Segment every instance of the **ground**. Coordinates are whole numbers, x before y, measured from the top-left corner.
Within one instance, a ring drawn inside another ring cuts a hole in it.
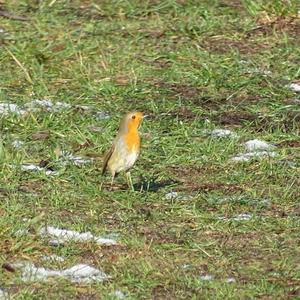
[[[1,0],[0,5],[0,101],[2,105],[0,120],[1,137],[0,226],[0,290],[14,299],[131,299],[293,299],[300,297],[300,218],[299,134],[300,122],[300,94],[292,90],[290,85],[300,83],[300,22],[298,1],[240,1],[236,0],[210,1],[141,1],[79,0],[69,1]],[[113,190],[109,190],[110,176],[100,177],[102,159],[115,134],[122,115],[130,110],[139,110],[148,115],[141,126],[142,144],[141,155],[132,173],[136,191],[127,190],[125,177],[120,175]],[[16,264],[25,261],[54,270],[64,269],[83,263],[105,272],[110,278],[103,282],[75,284],[68,279],[56,277],[28,282]],[[114,237],[118,245],[101,245],[93,241],[70,241],[55,247],[39,231],[46,226],[91,233],[96,236]],[[276,147],[261,157],[254,156],[250,161],[233,161],[234,157],[247,152],[244,143],[255,138]],[[45,100],[70,104],[65,107],[47,107],[32,101]],[[5,110],[3,103],[17,104],[17,111]],[[27,171],[21,168],[23,164],[39,166],[38,170]],[[63,257],[63,261],[44,261],[53,254]],[[214,133],[214,129],[230,130],[222,138]],[[84,160],[73,164],[78,156]]]

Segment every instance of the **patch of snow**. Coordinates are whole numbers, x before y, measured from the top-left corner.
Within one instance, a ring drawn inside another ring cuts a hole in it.
[[[95,133],[102,132],[103,132],[103,127],[100,127],[95,125],[92,125],[87,127],[91,132],[97,132]]]
[[[234,138],[238,137],[237,134],[228,129],[214,129],[211,131],[205,131],[203,132],[209,134],[213,137],[221,138],[225,137],[230,138]]]
[[[275,148],[276,147],[264,141],[259,140],[257,139],[253,139],[255,140],[250,140],[246,142],[244,144],[247,151],[257,151],[270,150]]]
[[[42,100],[34,100],[25,104],[25,107],[30,111],[35,111],[39,109],[43,109],[49,112],[59,112],[63,110],[70,109],[72,106],[68,103],[62,102],[58,102],[54,103],[50,100],[48,99],[44,99]]]
[[[15,232],[15,236],[19,237],[26,236],[29,234],[29,230],[27,229],[20,229]]]
[[[224,281],[227,283],[232,283],[236,282],[235,278],[231,277],[228,278]]]
[[[239,221],[246,221],[251,219],[252,217],[252,215],[251,214],[247,214],[243,213],[245,214],[240,214],[232,218],[232,220]]]
[[[230,159],[233,161],[238,162],[245,162],[249,161],[253,159],[269,157],[276,157],[277,155],[277,153],[276,152],[260,151],[262,152],[257,152],[241,153],[236,156]]]
[[[12,146],[17,149],[23,148],[21,147],[24,145],[24,141],[19,140],[15,140],[12,142]]]
[[[267,70],[265,70],[257,68],[246,68],[245,71],[245,73],[254,74],[260,74],[264,76],[269,76],[273,73],[271,71]]]
[[[10,114],[23,115],[27,113],[32,112],[44,111],[52,113],[58,113],[69,109],[76,108],[88,112],[94,116],[98,120],[103,120],[111,117],[106,113],[101,111],[96,111],[91,107],[84,105],[72,105],[69,103],[63,102],[57,101],[59,102],[54,102],[49,99],[38,99],[26,103],[22,106],[12,103],[8,103],[0,102],[0,115],[6,115]]]
[[[180,194],[177,192],[170,192],[166,194],[165,197],[166,200],[175,200],[173,199],[182,200],[188,200],[193,199],[193,196],[190,195]]]
[[[178,192],[170,192],[166,194],[165,197],[166,200],[170,200],[174,199],[178,197]]]
[[[289,84],[291,85],[289,86],[292,91],[296,92],[300,92],[300,84],[295,83],[291,83],[293,84]]]
[[[120,290],[116,290],[112,293],[111,294],[112,298],[121,300],[126,298],[124,293]]]
[[[184,270],[190,270],[194,268],[193,265],[189,264],[184,264],[180,267]]]
[[[50,239],[48,244],[51,246],[56,247],[63,245],[64,243],[59,240],[55,239]]]
[[[21,170],[24,171],[40,171],[44,169],[40,167],[33,164],[29,164],[27,165],[21,165]]]
[[[250,214],[242,213],[244,214],[240,214],[229,218],[222,216],[217,218],[220,220],[224,220],[229,221],[231,220],[236,221],[247,221],[251,219],[252,217],[252,215]]]
[[[99,112],[94,113],[95,118],[98,120],[103,120],[108,119],[111,117],[106,113],[101,111],[97,111]]]
[[[18,105],[11,103],[0,103],[0,114],[5,115],[11,114],[22,115],[26,113],[26,110],[22,110]]]
[[[45,173],[45,175],[50,176],[50,175],[53,176],[58,176],[59,174],[59,172],[58,171],[46,170]]]
[[[56,262],[63,262],[66,260],[62,257],[54,254],[53,255],[49,255],[45,256],[41,259],[43,259],[43,261]]]
[[[212,275],[206,274],[208,275],[201,275],[200,278],[201,280],[206,281],[210,281],[214,280],[214,276]]]
[[[110,278],[110,277],[100,270],[85,264],[79,264],[67,269],[59,270],[54,270],[48,269],[41,267],[36,267],[33,263],[29,262],[23,262],[25,263],[20,263],[13,265],[17,268],[22,270],[22,280],[26,282],[31,281],[46,281],[50,278],[56,277],[60,277],[68,279],[72,282],[77,283],[82,283],[86,284],[96,282],[102,282]]]
[[[57,171],[47,170],[38,166],[37,166],[33,164],[24,164],[20,166],[22,172],[23,171],[45,171],[45,175],[50,176],[50,175],[54,176],[59,175],[59,172]]]
[[[0,289],[0,300],[9,300],[10,298],[7,292],[6,292],[2,289]]]
[[[90,111],[93,109],[89,106],[83,105],[75,105],[75,108],[80,109],[86,111]]]
[[[93,160],[92,158],[84,158],[80,156],[74,156],[73,154],[69,153],[63,152],[61,156],[61,159],[65,161],[68,161],[77,166],[81,166],[86,164],[90,164]]]
[[[41,229],[40,230],[39,234],[44,237],[48,237],[55,238],[50,241],[52,245],[58,244],[62,244],[69,241],[86,242],[93,241],[100,245],[116,245],[117,243],[116,239],[95,236],[90,232],[78,233],[80,232],[75,231],[56,228],[51,226],[48,226]]]

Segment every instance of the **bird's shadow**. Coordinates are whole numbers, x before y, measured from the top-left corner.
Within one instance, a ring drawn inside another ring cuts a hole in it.
[[[180,182],[172,179],[167,179],[169,180],[160,181],[158,182],[154,180],[148,181],[143,181],[136,183],[133,185],[135,193],[136,192],[157,192],[162,189],[168,187],[177,185]],[[110,185],[107,185],[103,186],[105,190],[116,191],[126,191],[130,190],[127,184],[114,184],[111,188]]]
[[[179,182],[175,180],[171,179],[167,179],[169,180],[160,181],[158,182],[154,180],[150,181],[144,181],[134,184],[134,187],[135,191],[142,191],[153,192],[157,192],[161,189],[171,186],[177,185]]]

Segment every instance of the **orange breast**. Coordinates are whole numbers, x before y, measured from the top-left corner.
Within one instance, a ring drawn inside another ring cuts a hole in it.
[[[127,146],[129,151],[133,151],[138,152],[140,148],[140,138],[138,133],[137,130],[135,131],[132,130],[128,132],[125,137],[125,142]]]

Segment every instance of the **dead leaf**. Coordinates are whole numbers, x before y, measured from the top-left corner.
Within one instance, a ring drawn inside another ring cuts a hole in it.
[[[119,75],[115,77],[115,81],[117,85],[124,86],[130,83],[130,78],[128,76],[124,75]]]
[[[77,152],[81,150],[81,149],[85,149],[94,145],[92,141],[88,139],[83,143],[81,144],[77,144],[73,146],[74,152]]]
[[[50,131],[48,130],[42,130],[44,131],[39,131],[33,134],[32,135],[32,140],[45,140],[49,138],[50,136]]]

